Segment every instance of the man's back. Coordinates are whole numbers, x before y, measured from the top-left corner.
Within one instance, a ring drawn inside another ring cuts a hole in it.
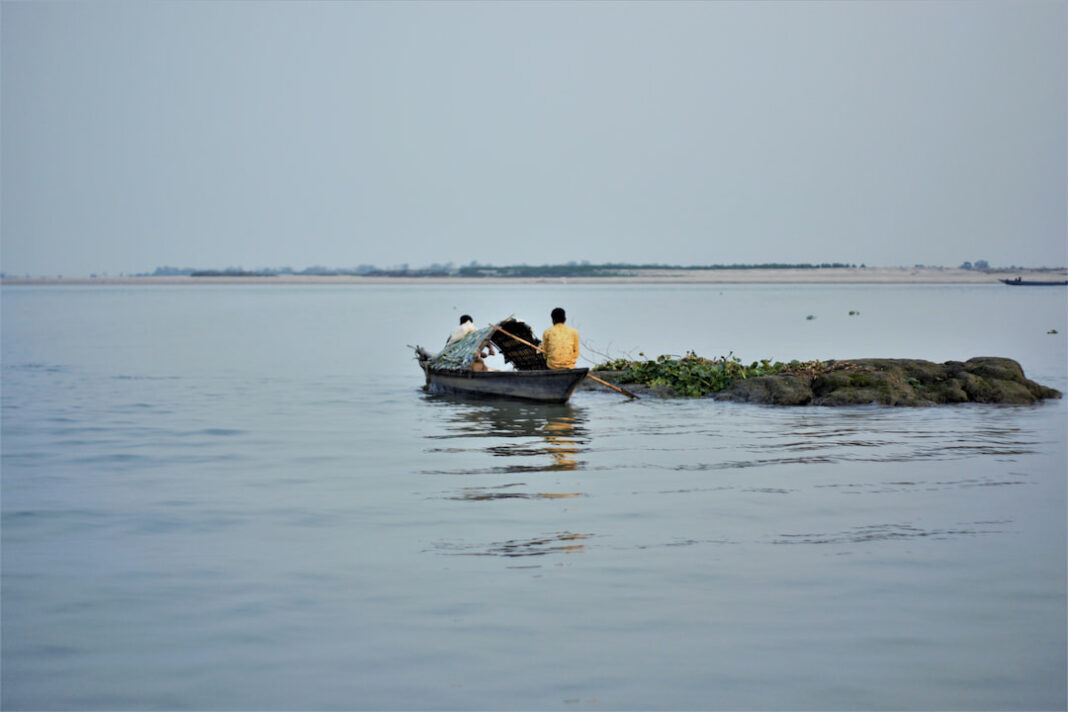
[[[576,330],[561,323],[556,323],[550,328],[544,331],[542,338],[542,347],[545,352],[547,364],[550,369],[567,369],[574,368],[579,354],[579,335]]]

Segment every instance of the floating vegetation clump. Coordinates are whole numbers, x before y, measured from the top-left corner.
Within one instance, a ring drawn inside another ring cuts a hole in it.
[[[993,357],[977,357],[964,362],[950,360],[940,364],[914,359],[874,359],[774,362],[766,359],[746,365],[733,355],[712,359],[700,357],[691,351],[682,357],[664,355],[651,360],[618,359],[597,365],[593,371],[614,371],[604,376],[622,383],[640,384],[667,396],[701,397],[710,395],[722,400],[780,405],[823,405],[836,406],[876,404],[900,406],[923,406],[953,403],[1032,403],[1048,398],[1062,398],[1060,392],[1027,379],[1018,363],[1010,359]]]
[[[682,357],[662,355],[653,360],[638,360],[618,359],[595,366],[594,371],[621,371],[618,381],[622,383],[632,383],[650,386],[667,386],[681,396],[701,397],[727,389],[738,380],[743,379],[789,373],[813,377],[827,368],[827,364],[818,361],[781,363],[766,359],[746,365],[736,356],[730,355],[712,359],[701,357],[691,351]]]

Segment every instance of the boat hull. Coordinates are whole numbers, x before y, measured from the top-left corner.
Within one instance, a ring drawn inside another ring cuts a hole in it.
[[[427,379],[426,390],[432,393],[451,393],[479,397],[515,399],[548,403],[565,403],[588,372],[587,368],[553,370],[519,371],[488,371],[484,372],[439,370],[424,368]]]
[[[1001,279],[1002,283],[1012,286],[1064,286],[1068,285],[1068,281],[1033,281],[1019,280]]]

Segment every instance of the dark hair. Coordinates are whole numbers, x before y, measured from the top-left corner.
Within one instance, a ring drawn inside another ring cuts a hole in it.
[[[469,322],[473,321],[472,317],[469,315],[465,314],[460,317],[459,322],[462,326],[465,322]]]
[[[555,324],[562,323],[566,321],[566,314],[564,309],[557,307],[552,310],[551,315],[552,322]]]

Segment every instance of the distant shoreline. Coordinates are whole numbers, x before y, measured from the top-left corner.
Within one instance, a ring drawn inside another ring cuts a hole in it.
[[[330,276],[287,274],[268,276],[212,276],[208,277],[174,276],[16,278],[7,276],[0,281],[5,286],[40,285],[103,286],[112,285],[366,285],[436,285],[579,284],[583,285],[616,284],[836,284],[998,284],[999,280],[1015,278],[1046,280],[1068,279],[1068,269],[974,270],[943,268],[870,267],[866,268],[820,268],[675,270],[650,269],[634,270],[632,275],[603,277],[556,277],[520,278],[498,277],[390,277],[347,275]]]

